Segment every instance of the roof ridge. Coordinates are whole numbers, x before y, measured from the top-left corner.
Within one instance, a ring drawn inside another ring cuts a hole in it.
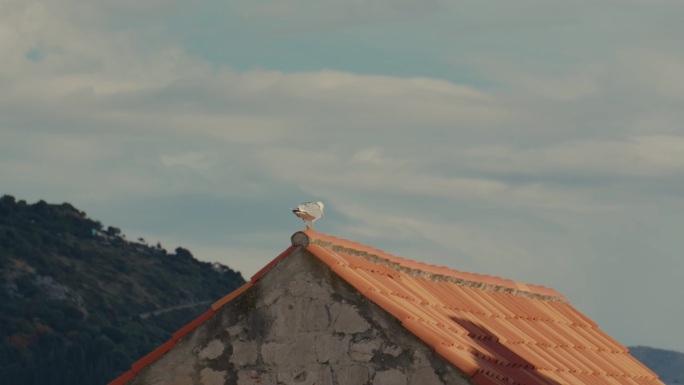
[[[310,227],[293,235],[293,241],[298,234],[304,234],[308,239],[306,243],[314,244],[335,252],[341,252],[363,258],[373,263],[388,266],[393,269],[414,276],[442,282],[451,282],[458,285],[487,290],[501,292],[537,299],[565,303],[569,302],[566,297],[562,295],[552,288],[514,281],[495,276],[464,272],[444,266],[439,266],[399,257],[378,249],[356,242],[317,232]]]

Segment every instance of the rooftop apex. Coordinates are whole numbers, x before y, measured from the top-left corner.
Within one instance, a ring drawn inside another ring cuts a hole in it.
[[[310,228],[304,231],[300,231],[292,235],[291,242],[294,247],[308,247],[313,244],[333,252],[362,258],[374,265],[388,267],[395,271],[440,282],[452,282],[459,285],[512,294],[546,300],[550,300],[567,303],[567,298],[551,288],[518,282],[495,276],[464,272],[444,266],[438,266],[398,257],[377,249],[355,242],[320,233]],[[338,263],[345,266],[348,262],[341,258]]]

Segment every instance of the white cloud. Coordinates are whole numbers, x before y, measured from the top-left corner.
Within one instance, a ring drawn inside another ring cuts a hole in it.
[[[624,60],[625,66],[625,70],[628,70],[633,77],[633,82],[638,82],[640,86],[646,87],[652,92],[671,97],[684,98],[684,52],[668,53],[652,50],[628,50],[619,54],[620,59]]]
[[[452,175],[446,175],[430,164],[423,161],[388,157],[377,147],[362,149],[354,153],[309,150],[304,148],[284,149],[267,147],[256,157],[271,178],[295,183],[320,195],[320,191],[329,191],[336,189],[352,191],[383,192],[390,195],[405,195],[420,199],[445,198],[455,202],[476,202],[494,207],[546,209],[570,211],[610,211],[616,209],[615,202],[596,200],[592,191],[585,188],[568,186],[558,187],[535,180],[526,182],[506,183],[494,177],[471,177],[469,169],[486,169],[487,165],[480,165],[481,159],[460,162],[461,156],[458,152],[449,160],[453,165]],[[512,167],[508,171],[518,171],[524,169],[528,164],[514,163],[507,159],[495,158],[489,150],[483,157],[500,160],[503,167]],[[530,164],[544,160],[532,159]]]
[[[270,32],[299,32],[299,33],[350,27],[376,22],[414,19],[436,11],[442,7],[439,0],[430,0],[422,2],[419,6],[413,2],[405,0],[376,0],[371,2],[356,0],[341,2],[326,0],[317,1],[309,0],[283,0],[279,1],[267,0],[242,0],[234,3],[231,9],[237,12],[242,16],[258,22],[267,21],[271,26]]]
[[[207,170],[216,165],[217,161],[216,156],[210,153],[194,152],[188,152],[186,153],[171,155],[162,155],[160,159],[163,165],[167,167],[176,167],[187,168],[202,172]]]
[[[406,161],[398,160],[394,161],[385,156],[381,156],[377,148],[364,149],[352,154],[339,154],[301,149],[285,150],[287,149],[270,148],[262,153],[260,157],[274,179],[281,175],[291,181],[296,181],[303,185],[334,187],[353,186],[358,189],[364,189],[428,196],[473,197],[495,193],[506,188],[504,184],[496,181],[478,178],[458,177],[448,178],[414,169],[405,165]]]
[[[616,131],[614,137],[543,143],[526,149],[506,144],[512,132],[539,138],[556,127],[537,127],[553,119],[557,110],[537,109],[537,103],[563,102],[577,116],[590,109],[582,101],[611,91],[606,67],[593,65],[558,76],[539,76],[490,60],[486,72],[508,85],[508,89],[482,89],[424,77],[401,78],[327,70],[293,73],[274,71],[237,72],[229,68],[213,68],[164,39],[160,47],[145,53],[132,31],[112,32],[56,6],[37,3],[14,3],[13,14],[3,19],[4,38],[17,62],[0,73],[14,82],[4,100],[8,104],[35,105],[36,117],[16,112],[16,131],[40,115],[46,123],[58,117],[63,125],[82,126],[84,121],[96,131],[105,126],[117,127],[107,135],[124,132],[149,140],[160,134],[169,140],[191,140],[209,147],[201,151],[161,152],[151,155],[167,166],[185,166],[209,179],[221,174],[214,165],[249,160],[261,166],[261,172],[273,178],[314,186],[336,187],[353,185],[357,188],[418,196],[435,196],[480,201],[503,206],[566,209],[594,209],[608,206],[592,199],[589,192],[566,186],[560,189],[546,184],[543,179],[512,183],[481,172],[510,173],[521,175],[585,175],[668,176],[682,173],[684,140],[673,132],[666,135],[622,135]],[[43,151],[44,158],[65,162],[79,152],[63,150],[77,143],[90,161],[109,161],[113,154],[98,150],[99,141],[76,134],[59,140],[61,150]],[[677,77],[676,59],[642,58],[646,66],[668,70],[663,74],[642,77],[659,90],[659,79]],[[23,55],[33,47],[43,47],[45,57],[33,63]],[[219,152],[230,152],[241,143],[255,146],[251,152],[236,151],[240,158]],[[85,13],[100,21],[106,14],[86,6]],[[142,180],[158,171],[148,164],[140,171]],[[557,126],[561,133],[575,125],[560,121]],[[645,115],[635,126],[654,119]],[[678,123],[667,120],[669,128]],[[207,158],[197,154],[217,154]]]
[[[563,175],[601,175],[654,177],[679,175],[684,174],[684,136],[672,135],[643,135],[619,140],[598,140],[567,143],[525,150],[502,146],[485,148],[474,148],[464,153],[464,158],[473,167],[500,172],[513,172],[517,174],[535,175],[555,173]]]

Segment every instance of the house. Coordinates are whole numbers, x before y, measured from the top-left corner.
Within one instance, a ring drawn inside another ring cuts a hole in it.
[[[662,384],[655,374],[629,354],[628,350],[601,330],[594,322],[570,305],[565,297],[551,289],[490,276],[467,273],[396,257],[364,245],[307,230],[292,235],[292,245],[251,278],[250,282],[213,304],[207,312],[174,334],[170,340],[137,362],[109,385],[223,385],[227,384],[248,385],[362,385],[405,385],[470,384],[487,385]]]

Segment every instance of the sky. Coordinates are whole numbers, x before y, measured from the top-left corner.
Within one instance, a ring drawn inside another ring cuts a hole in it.
[[[402,257],[552,287],[621,343],[684,351],[684,278],[684,107],[684,3],[680,0],[423,0],[314,0],[116,0],[0,0],[0,192],[28,201],[69,202],[103,224],[120,227],[130,240],[140,237],[171,250],[182,245],[201,260],[225,263],[248,278],[291,244],[289,237],[305,226],[289,209],[306,200],[325,201],[326,217],[316,224],[317,231],[364,243]]]

